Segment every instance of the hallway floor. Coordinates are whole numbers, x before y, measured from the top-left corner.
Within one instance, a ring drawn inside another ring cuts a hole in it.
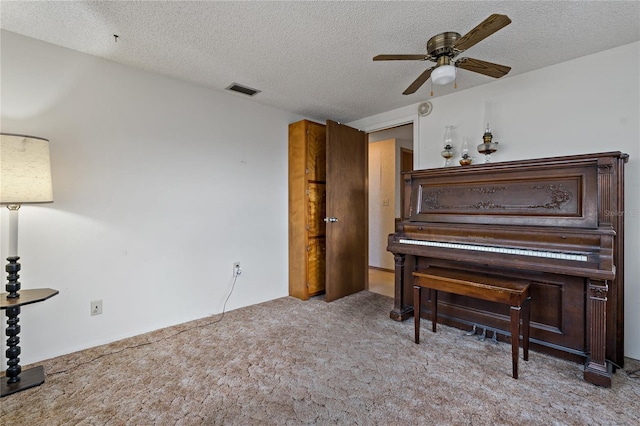
[[[394,297],[394,273],[377,269],[369,268],[369,291],[380,294],[390,297]]]

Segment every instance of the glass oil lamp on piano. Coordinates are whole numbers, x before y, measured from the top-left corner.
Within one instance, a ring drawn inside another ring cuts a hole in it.
[[[463,143],[461,147],[461,158],[459,161],[460,165],[465,166],[469,165],[472,163],[473,159],[474,158],[469,155],[469,150],[467,137],[463,137]]]
[[[445,158],[445,162],[444,166],[446,167],[451,165],[451,159],[454,155],[453,148],[453,126],[445,126],[445,131],[443,141],[443,149],[441,152],[441,157]]]
[[[493,135],[492,137],[491,128],[488,122],[483,135],[483,143],[477,146],[478,152],[485,155],[485,163],[491,163],[491,154],[497,151],[498,147],[498,142],[492,142]]]

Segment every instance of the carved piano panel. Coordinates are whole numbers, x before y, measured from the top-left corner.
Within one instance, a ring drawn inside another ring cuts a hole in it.
[[[397,224],[397,232],[389,236],[388,250],[394,253],[396,264],[396,286],[392,318],[402,320],[412,316],[412,272],[433,265],[470,270],[485,271],[532,280],[531,336],[533,348],[566,358],[585,360],[585,380],[604,386],[610,385],[609,360],[622,367],[624,360],[623,325],[624,287],[623,216],[614,213],[624,211],[623,195],[624,189],[623,167],[629,156],[618,152],[594,154],[416,171],[405,173],[402,220]],[[509,330],[509,317],[503,306],[455,295],[441,295],[439,299],[439,315],[444,323],[467,329],[473,324],[504,331]],[[425,291],[424,312],[429,314]]]
[[[584,194],[596,194],[598,181],[593,168],[579,164],[548,170],[542,174],[537,170],[531,170],[525,173],[520,170],[505,170],[499,174],[487,174],[486,169],[465,169],[463,173],[447,173],[448,169],[432,176],[416,177],[412,182],[411,200],[415,200],[415,207],[411,206],[409,216],[411,221],[514,225],[559,226],[590,228],[597,228],[598,204]]]

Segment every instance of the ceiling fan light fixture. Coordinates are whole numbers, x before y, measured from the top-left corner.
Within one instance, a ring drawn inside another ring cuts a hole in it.
[[[454,81],[456,77],[456,68],[452,65],[443,65],[439,66],[432,71],[431,76],[432,82],[437,85],[445,85],[450,83]]]
[[[409,95],[415,93],[425,82],[431,78],[431,84],[446,85],[455,81],[458,68],[496,78],[502,77],[510,71],[511,67],[471,58],[461,58],[456,61],[454,66],[453,60],[460,54],[511,23],[511,19],[507,15],[493,14],[463,36],[456,32],[444,32],[431,37],[427,43],[427,55],[421,54],[388,54],[378,55],[373,58],[374,61],[416,60],[437,62],[435,66],[428,68],[413,81],[402,94]],[[456,83],[453,88],[457,88]]]

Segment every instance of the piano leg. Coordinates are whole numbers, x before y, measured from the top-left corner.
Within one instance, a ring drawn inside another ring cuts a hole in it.
[[[584,373],[584,379],[593,384],[605,387],[611,387],[611,374],[607,368],[606,359],[606,323],[607,301],[608,286],[606,281],[588,280],[587,329],[587,345],[589,353],[585,366]]]
[[[412,316],[413,314],[413,307],[408,303],[407,296],[408,296],[404,290],[406,254],[394,254],[395,264],[395,282],[394,303],[394,307],[390,313],[390,318],[397,321],[403,321]]]
[[[529,297],[523,302],[521,315],[522,313],[523,347],[523,360],[528,361],[529,346],[530,334],[530,312],[531,298]]]
[[[514,379],[518,379],[518,369],[519,347],[520,326],[521,314],[521,307],[517,306],[511,306],[510,310],[511,322],[511,333],[512,355],[512,375]]]
[[[419,345],[420,335],[420,315],[421,293],[422,287],[417,285],[414,288],[414,342]]]

